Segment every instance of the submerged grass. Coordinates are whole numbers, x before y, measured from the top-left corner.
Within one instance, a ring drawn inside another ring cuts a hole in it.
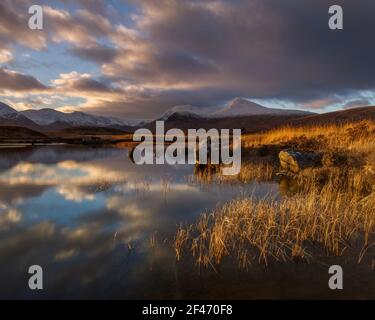
[[[343,164],[305,169],[293,178],[299,187],[298,191],[288,196],[277,199],[257,199],[252,197],[238,198],[211,212],[202,214],[196,223],[178,229],[174,244],[177,260],[181,259],[184,253],[191,253],[199,264],[207,266],[221,263],[225,257],[237,258],[240,267],[247,267],[253,260],[268,264],[271,260],[284,261],[299,259],[313,260],[328,256],[341,256],[347,254],[349,258],[359,263],[373,259],[375,248],[375,194],[374,190],[375,126],[371,121],[325,128],[285,128],[248,138],[244,141],[251,146],[257,145],[294,143],[309,140],[319,137],[315,150],[324,152],[338,150],[362,160]],[[245,182],[253,180],[268,180],[273,178],[278,168],[271,162],[251,162],[244,165],[238,178]]]

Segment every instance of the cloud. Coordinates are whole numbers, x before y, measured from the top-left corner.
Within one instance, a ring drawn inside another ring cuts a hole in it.
[[[12,51],[10,51],[6,49],[0,49],[0,63],[4,64],[12,61],[13,60],[13,56],[11,52]]]
[[[28,27],[28,8],[32,5],[29,0],[24,1],[18,0],[4,0],[0,2],[0,43],[4,44],[11,44],[16,43],[36,50],[40,50],[46,47],[47,40],[45,32],[41,31],[30,30]]]
[[[345,109],[350,109],[355,108],[364,107],[372,105],[371,101],[365,98],[360,98],[362,99],[353,100],[346,103],[343,107]]]
[[[219,103],[239,95],[254,98],[270,98],[287,100],[313,108],[323,108],[336,101],[334,96],[338,94],[345,95],[356,90],[373,90],[375,86],[375,79],[373,78],[375,46],[368,41],[365,30],[375,29],[375,22],[371,13],[375,7],[374,1],[363,0],[361,5],[345,0],[341,1],[345,11],[345,30],[340,33],[331,31],[328,27],[328,6],[326,1],[320,0],[308,4],[291,1],[254,0],[250,2],[244,1],[231,2],[227,1],[161,1],[156,4],[152,1],[141,1],[141,12],[134,21],[138,36],[132,42],[118,48],[118,53],[110,63],[105,63],[102,68],[104,74],[115,79],[124,79],[133,83],[160,92],[153,97],[153,104],[162,103],[167,95],[174,104],[195,102],[202,105]]]
[[[56,90],[72,92],[73,91],[78,91],[80,94],[86,92],[101,92],[108,93],[111,89],[104,84],[92,78],[91,74],[81,74],[75,71],[69,73],[65,74],[60,74],[60,78],[52,81],[55,86]]]
[[[329,98],[316,99],[311,101],[306,102],[302,104],[301,105],[302,108],[306,109],[310,109],[314,110],[319,109],[323,109],[327,107],[328,106],[341,102],[341,100],[342,99],[329,97]]]
[[[55,9],[49,6],[44,6],[43,11],[46,21],[46,25],[49,26],[48,30],[54,42],[62,42],[64,41],[75,44],[89,44],[95,42],[95,38],[82,22],[80,24],[68,11]]]
[[[363,0],[355,2],[348,0],[339,0],[344,9],[344,30],[333,31],[328,28],[328,3],[324,0],[305,2],[290,0],[281,1],[271,0],[233,1],[225,0],[191,1],[161,0],[156,2],[151,0],[129,1],[134,9],[128,12],[116,4],[98,0],[74,2],[74,9],[54,5],[62,2],[43,1],[47,29],[43,32],[31,33],[21,22],[25,17],[22,1],[5,1],[1,6],[0,38],[8,48],[13,42],[38,50],[57,44],[65,44],[69,53],[80,59],[97,63],[101,74],[93,76],[91,71],[80,72],[81,76],[74,77],[71,70],[65,70],[71,77],[52,80],[57,92],[86,99],[80,107],[93,112],[152,117],[174,105],[191,104],[202,106],[222,104],[237,96],[278,101],[287,101],[295,105],[309,109],[321,109],[337,104],[341,97],[351,97],[347,101],[360,99],[359,91],[375,91],[375,79],[372,74],[375,69],[375,44],[368,39],[368,32],[375,29],[373,15],[375,4],[374,0]]]
[[[5,93],[9,91],[28,91],[26,92],[39,91],[48,90],[48,87],[43,84],[32,76],[23,74],[15,71],[0,67],[0,93]]]
[[[70,53],[84,59],[88,59],[97,63],[104,63],[111,62],[115,57],[117,53],[116,49],[110,47],[104,46],[102,46],[98,44],[95,44],[90,46],[84,47],[79,46],[73,47],[69,50]]]

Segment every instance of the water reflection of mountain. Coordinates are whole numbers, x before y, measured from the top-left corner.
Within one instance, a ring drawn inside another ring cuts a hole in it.
[[[107,157],[120,156],[124,154],[124,149],[108,148],[89,148],[86,146],[67,146],[61,145],[59,146],[19,147],[8,147],[0,148],[0,172],[7,170],[12,167],[21,162],[48,164],[55,164],[62,161],[67,161],[67,160],[79,162],[87,161],[91,159],[103,159]]]

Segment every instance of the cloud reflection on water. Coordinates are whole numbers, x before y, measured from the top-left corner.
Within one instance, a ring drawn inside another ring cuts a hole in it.
[[[45,285],[52,290],[45,293],[47,297],[58,296],[70,297],[81,296],[96,296],[102,289],[115,286],[121,292],[121,286],[132,283],[138,289],[144,284],[138,272],[147,272],[143,265],[158,252],[164,257],[173,255],[173,250],[164,252],[161,247],[150,251],[149,237],[156,232],[160,238],[172,240],[177,224],[192,221],[202,212],[239,195],[244,186],[213,185],[209,187],[189,182],[187,178],[193,171],[192,166],[137,166],[129,160],[125,149],[106,148],[101,150],[61,146],[51,147],[40,147],[28,151],[23,158],[4,152],[0,153],[0,162],[7,165],[0,170],[0,201],[0,281],[5,284],[0,290],[0,297],[24,297],[29,294],[23,282],[28,265],[41,264],[50,272]],[[275,185],[247,185],[249,194],[255,191],[263,195],[278,190]],[[125,262],[127,273],[121,267]]]

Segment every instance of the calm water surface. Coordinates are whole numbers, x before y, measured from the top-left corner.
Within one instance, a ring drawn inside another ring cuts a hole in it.
[[[0,280],[1,284],[0,293],[2,298],[51,297],[138,297],[153,283],[149,281],[153,268],[160,268],[157,277],[166,277],[166,283],[174,278],[170,268],[175,262],[170,244],[179,224],[193,222],[199,214],[241,194],[253,193],[263,196],[278,189],[273,185],[210,185],[193,181],[192,176],[194,168],[188,165],[170,166],[166,165],[140,166],[133,164],[127,156],[127,149],[115,148],[93,148],[65,146],[43,147],[0,148]],[[33,293],[27,287],[28,267],[33,264],[42,265],[45,275],[44,292]]]
[[[39,146],[41,147],[0,148],[0,298],[126,298],[255,298],[322,297],[322,289],[309,292],[301,292],[306,279],[306,266],[296,265],[277,265],[271,272],[258,265],[245,272],[238,271],[236,266],[225,264],[217,270],[201,270],[191,261],[176,262],[171,245],[178,225],[194,222],[200,214],[236,197],[249,194],[260,197],[278,195],[278,185],[273,183],[233,184],[209,184],[196,181],[193,177],[194,167],[187,165],[172,166],[164,165],[138,166],[129,161],[127,148],[93,148],[74,146]],[[28,289],[28,267],[35,264],[44,267],[44,290],[32,291]],[[309,276],[312,287],[324,288],[323,293],[330,294],[326,289],[326,267],[314,266],[313,273],[321,267],[321,277]],[[367,278],[356,279],[357,285],[366,285]]]

